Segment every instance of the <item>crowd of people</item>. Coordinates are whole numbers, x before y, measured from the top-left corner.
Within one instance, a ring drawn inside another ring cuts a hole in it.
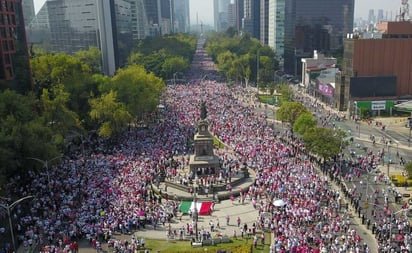
[[[142,226],[149,226],[153,229],[165,225],[165,220],[173,218],[178,204],[161,198],[152,188],[151,183],[159,181],[159,175],[175,175],[176,166],[175,157],[183,157],[194,150],[189,144],[193,136],[200,116],[199,105],[203,101],[207,106],[210,131],[226,144],[226,151],[231,153],[224,162],[229,164],[232,160],[256,170],[256,181],[245,194],[252,199],[260,214],[270,213],[269,220],[262,219],[260,225],[272,230],[275,239],[271,248],[272,252],[364,252],[370,252],[368,243],[349,225],[353,223],[348,207],[342,207],[343,196],[329,184],[328,178],[317,171],[315,161],[305,150],[300,140],[289,135],[287,131],[275,131],[273,124],[268,123],[264,114],[256,112],[254,102],[248,104],[250,91],[240,86],[229,87],[225,84],[209,80],[199,80],[190,84],[175,85],[166,89],[163,99],[165,107],[158,122],[147,129],[128,129],[115,145],[96,140],[95,147],[86,153],[80,152],[69,155],[60,165],[50,167],[46,174],[31,172],[22,186],[20,177],[13,178],[8,186],[10,196],[35,196],[30,202],[28,214],[13,217],[18,233],[18,240],[22,243],[30,242],[42,245],[44,250],[56,252],[75,241],[85,238],[93,242],[109,241],[112,233],[127,233],[137,230]],[[273,200],[283,200],[285,204],[277,207]],[[24,205],[18,205],[16,214],[22,214]]]

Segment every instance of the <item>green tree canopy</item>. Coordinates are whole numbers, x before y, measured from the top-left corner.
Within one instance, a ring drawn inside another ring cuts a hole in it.
[[[112,79],[111,88],[116,91],[119,102],[124,103],[130,115],[131,115],[136,119],[143,119],[147,113],[154,112],[157,108],[160,94],[164,87],[164,84],[162,80],[151,73],[147,73],[143,66],[133,65],[119,71]]]
[[[196,49],[196,39],[193,35],[180,34],[176,34],[171,36],[158,37],[148,37],[138,43],[133,53],[128,57],[128,64],[131,65],[135,64],[144,66],[148,72],[152,72],[157,76],[166,79],[171,78],[175,72],[183,72],[189,68],[189,62],[191,62]]]
[[[206,51],[218,65],[219,71],[225,74],[228,80],[237,79],[247,79],[256,81],[257,75],[257,59],[259,54],[259,81],[266,84],[274,80],[274,72],[278,67],[274,51],[269,47],[265,46],[261,46],[259,41],[251,37],[247,33],[241,36],[232,34],[215,33],[217,34],[210,35],[207,39],[206,45]],[[234,57],[231,58],[227,58],[228,52]],[[240,63],[244,70],[237,69]],[[222,57],[227,60],[222,65]],[[245,61],[247,58],[247,66],[245,66]],[[230,73],[226,72],[229,68]],[[244,58],[240,60],[243,56]]]
[[[292,100],[292,96],[293,92],[290,86],[286,84],[285,84],[281,86],[281,91],[280,89],[281,96],[279,98],[279,104],[281,105],[286,102],[291,102]]]
[[[110,91],[109,93],[105,94],[98,98],[90,99],[91,108],[90,115],[91,119],[95,121],[98,127],[98,132],[99,136],[108,138],[119,134],[127,127],[131,120],[131,116],[127,110],[125,104],[118,101],[117,96],[115,91]]]
[[[97,74],[101,73],[101,53],[99,49],[95,47],[89,47],[89,49],[87,50],[81,50],[75,53],[74,56],[79,59],[79,60],[85,64],[90,67],[91,72]]]
[[[19,95],[15,91],[5,90],[0,93],[0,187],[4,182],[5,179],[17,174],[24,174],[26,168],[30,168],[25,157],[38,157],[41,159],[46,159],[45,157],[57,155],[60,151],[57,144],[54,141],[52,130],[39,115],[36,109],[38,103],[33,95]]]
[[[304,143],[306,148],[311,152],[323,158],[325,161],[331,158],[335,155],[340,153],[343,142],[344,133],[341,131],[337,132],[333,130],[328,128],[318,127],[308,129],[303,136]]]
[[[405,169],[407,173],[409,179],[411,179],[412,177],[412,162],[407,162],[405,165]]]
[[[293,126],[295,122],[299,117],[301,115],[304,113],[308,113],[309,112],[307,108],[302,104],[298,102],[286,102],[281,105],[281,107],[276,111],[277,119],[283,122],[287,122],[291,124]]]
[[[182,72],[189,68],[189,64],[188,60],[182,57],[170,57],[165,59],[162,65],[162,76],[168,79],[174,78],[173,77],[173,75],[178,72]]]
[[[41,97],[42,111],[42,117],[45,123],[49,125],[55,134],[54,138],[57,143],[64,146],[64,137],[69,129],[77,129],[81,128],[80,121],[77,114],[66,107],[69,101],[70,94],[64,91],[63,85],[59,85],[54,87],[50,90],[44,89]]]
[[[305,112],[307,113],[302,113],[297,119],[293,125],[293,131],[303,136],[310,128],[316,127],[317,123],[317,121],[315,117],[309,112]]]

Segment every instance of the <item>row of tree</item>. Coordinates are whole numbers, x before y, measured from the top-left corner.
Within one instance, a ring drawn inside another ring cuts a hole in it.
[[[100,75],[100,51],[96,48],[92,48],[70,55],[61,53],[51,54],[35,49],[31,49],[31,68],[34,79],[34,90],[28,94],[20,94],[11,90],[3,90],[0,95],[0,188],[9,176],[15,175],[23,170],[34,168],[41,168],[45,165],[35,161],[46,161],[58,156],[67,150],[68,144],[75,142],[80,144],[89,139],[90,133],[106,138],[114,138],[127,128],[135,126],[143,121],[148,120],[157,110],[161,93],[165,86],[163,79],[169,77],[172,70],[167,70],[166,63],[174,65],[173,60],[178,58],[185,62],[185,68],[179,68],[178,71],[185,71],[195,51],[195,38],[188,35],[175,35],[169,38],[153,38],[140,42],[135,52],[129,57],[130,61],[112,77]],[[152,57],[150,53],[154,47],[160,47],[164,41],[169,41],[162,50],[153,51],[153,55],[158,55],[160,51],[169,51],[162,58],[152,62],[154,66],[162,66],[163,71],[159,72],[143,62],[136,62],[132,60],[136,54],[141,54],[141,59],[148,59]]]
[[[228,82],[235,81],[245,83],[246,87],[251,82],[255,82],[261,87],[266,87],[274,84],[274,73],[278,68],[278,63],[274,52],[269,46],[262,46],[258,40],[251,37],[249,34],[239,35],[230,31],[230,29],[225,33],[217,33],[208,35],[206,50],[208,54],[217,64],[218,69],[226,78]]]
[[[276,111],[276,116],[278,120],[289,123],[294,133],[297,133],[303,141],[307,150],[316,155],[324,159],[324,161],[334,158],[337,154],[341,153],[341,150],[349,144],[345,141],[346,132],[318,126],[316,118],[313,115],[304,105],[299,102],[292,101],[289,96],[289,101],[287,101],[285,96],[281,107]],[[287,89],[285,86],[282,90]]]

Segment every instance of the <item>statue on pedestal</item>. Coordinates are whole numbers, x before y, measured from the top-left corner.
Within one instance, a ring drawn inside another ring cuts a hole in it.
[[[203,120],[206,119],[207,115],[207,111],[206,104],[203,100],[201,103],[200,113],[200,117],[202,121]]]

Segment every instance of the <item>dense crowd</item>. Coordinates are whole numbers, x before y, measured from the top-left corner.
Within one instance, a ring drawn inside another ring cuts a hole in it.
[[[257,225],[273,231],[275,240],[272,244],[271,251],[296,253],[313,252],[370,252],[368,245],[351,226],[349,207],[342,204],[344,196],[330,186],[328,177],[319,173],[315,168],[315,161],[305,150],[300,140],[289,136],[288,131],[274,131],[275,126],[266,120],[265,114],[257,113],[249,90],[239,86],[228,87],[227,85],[208,80],[199,80],[190,84],[168,87],[163,97],[165,107],[157,123],[146,129],[128,129],[115,145],[97,140],[91,152],[70,154],[59,166],[50,167],[47,173],[38,174],[31,172],[26,185],[21,185],[19,177],[14,178],[7,187],[10,196],[23,196],[32,195],[36,197],[31,203],[29,212],[18,219],[14,217],[18,232],[18,240],[24,244],[38,243],[50,246],[45,251],[58,252],[79,239],[86,238],[97,248],[100,241],[108,240],[113,232],[127,233],[148,225],[154,229],[175,215],[177,204],[159,197],[152,189],[151,183],[159,182],[159,176],[176,177],[176,170],[188,161],[184,157],[193,151],[190,145],[199,119],[199,106],[202,101],[206,103],[211,132],[228,145],[226,152],[233,151],[230,156],[221,155],[225,164],[244,164],[256,170],[256,180],[246,193],[261,215]],[[383,216],[382,224],[376,224],[376,233],[380,235],[387,231],[385,213],[376,213]],[[395,219],[400,231],[404,231],[406,226],[401,220]],[[133,248],[113,242],[113,247],[133,250]],[[285,204],[275,205],[273,200],[282,200]],[[134,238],[134,245],[141,244],[141,240]],[[184,176],[176,180],[189,180]],[[410,238],[405,231],[405,241]],[[17,214],[23,211],[17,206]]]
[[[275,233],[277,252],[309,252],[316,249],[331,252],[369,251],[354,230],[349,230],[346,216],[338,214],[340,195],[326,184],[327,179],[316,172],[308,156],[300,148],[299,140],[281,141],[286,138],[281,134],[275,136],[272,128],[267,122],[264,115],[255,113],[253,105],[246,105],[233,97],[233,93],[242,94],[242,88],[236,86],[231,90],[225,85],[211,81],[203,81],[198,85],[185,86],[178,85],[168,89],[165,98],[165,110],[161,122],[145,130],[132,130],[124,134],[118,145],[107,148],[103,142],[99,143],[90,155],[84,157],[80,154],[64,161],[61,165],[50,169],[49,174],[51,181],[47,182],[47,176],[40,177],[32,172],[29,185],[15,187],[16,191],[10,194],[20,196],[34,194],[37,198],[31,207],[30,213],[19,220],[18,226],[22,228],[19,234],[19,240],[24,241],[29,240],[38,241],[46,245],[63,245],[70,241],[84,238],[101,240],[109,233],[117,231],[126,233],[148,223],[155,228],[171,213],[170,208],[153,193],[150,183],[156,180],[156,176],[172,169],[172,156],[191,152],[187,145],[189,139],[193,137],[196,122],[199,118],[199,102],[206,101],[210,124],[210,130],[234,150],[240,162],[256,169],[257,177],[256,182],[246,194],[259,201],[260,212],[269,212],[274,215],[269,225]],[[277,198],[283,199],[287,204],[285,208],[276,208],[271,201]]]

